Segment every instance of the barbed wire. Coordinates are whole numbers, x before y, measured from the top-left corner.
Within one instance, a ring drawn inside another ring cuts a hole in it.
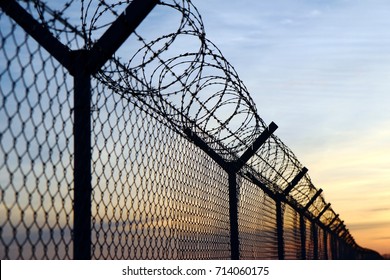
[[[175,15],[176,22],[169,27],[169,31],[154,38],[138,31],[134,32],[134,39],[140,48],[127,50],[125,46],[120,53],[130,58],[114,57],[95,75],[97,79],[122,97],[131,100],[135,99],[142,102],[155,112],[163,116],[172,128],[186,137],[182,132],[184,128],[190,128],[195,132],[205,135],[204,140],[216,149],[218,153],[226,158],[236,157],[249,148],[257,137],[268,127],[258,113],[253,99],[234,68],[223,55],[220,49],[207,38],[205,28],[200,13],[190,0],[173,1],[160,1],[158,9],[170,16]],[[39,0],[23,1],[29,11],[63,43],[72,49],[90,49],[101,35],[132,1],[100,1],[72,0],[60,3],[56,2],[49,5]],[[303,167],[292,151],[276,136],[272,135],[250,160],[249,165],[268,185],[273,186],[276,191],[283,191]],[[303,207],[317,191],[309,176],[303,178],[290,195]],[[327,204],[320,198],[316,203],[316,213]]]
[[[200,13],[190,0],[168,0],[159,2],[155,16],[163,13],[175,20],[163,28],[162,35],[157,27],[151,32],[144,32],[142,28],[133,33],[130,44],[122,47],[94,76],[99,83],[130,103],[140,104],[159,116],[159,120],[182,136],[187,137],[183,130],[189,128],[196,133],[221,156],[228,160],[236,160],[267,129],[267,125],[257,111],[256,106],[248,90],[236,71],[215,44],[207,38],[205,28]],[[98,0],[70,0],[65,2],[53,1],[49,3],[39,0],[24,0],[19,2],[26,10],[70,50],[92,49],[95,43],[132,1]],[[275,193],[282,194],[296,175],[302,170],[303,166],[293,152],[276,135],[271,135],[250,160],[244,169],[254,174]],[[307,173],[288,195],[300,208],[304,208],[318,191]],[[337,219],[332,225],[332,230],[342,223],[330,206],[321,217],[321,221],[326,225]],[[321,194],[308,209],[313,217],[318,216],[327,203]],[[296,217],[290,213],[289,223],[296,224]],[[299,239],[297,235],[291,234],[292,238]],[[250,225],[243,223],[247,227],[251,229]]]

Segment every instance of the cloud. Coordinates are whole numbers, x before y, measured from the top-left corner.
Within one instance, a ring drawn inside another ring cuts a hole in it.
[[[287,18],[288,19],[284,19],[280,22],[283,24],[289,25],[294,23],[294,20]]]
[[[322,12],[320,10],[316,9],[312,10],[308,13],[309,18],[310,17],[317,17],[321,16]]]
[[[390,240],[390,236],[383,236],[385,237],[374,238],[374,240]]]
[[[348,224],[348,228],[351,230],[355,231],[360,230],[371,230],[380,228],[381,229],[388,227],[390,227],[390,223],[387,221],[385,222],[379,222],[371,223],[367,222],[357,223],[352,223]]]
[[[369,210],[375,212],[390,211],[390,208],[373,208],[375,209],[371,209]]]

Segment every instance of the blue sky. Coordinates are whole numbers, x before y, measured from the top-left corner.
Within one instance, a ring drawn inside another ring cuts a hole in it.
[[[315,185],[324,189],[326,198],[345,221],[359,244],[383,252],[390,252],[390,130],[390,43],[390,2],[378,0],[362,1],[337,0],[325,1],[316,0],[234,1],[210,0],[206,1],[194,0],[194,4],[202,16],[208,38],[216,44],[238,73],[248,88],[260,114],[266,123],[275,122],[280,126],[276,133],[292,150],[307,168]]]
[[[242,0],[192,0],[201,13],[206,30],[207,38],[214,42],[237,71],[255,102],[259,113],[266,123],[275,122],[279,127],[276,133],[286,145],[290,147],[302,164],[308,168],[310,176],[317,188],[323,188],[326,199],[345,221],[352,234],[360,245],[377,250],[382,253],[390,253],[390,129],[390,45],[390,0]],[[180,16],[165,15],[161,7],[156,7],[145,22],[140,28],[141,34],[146,36],[161,35],[172,31],[172,22],[176,26]],[[138,46],[127,45],[122,51],[132,55]],[[198,47],[187,42],[180,42],[187,48]]]

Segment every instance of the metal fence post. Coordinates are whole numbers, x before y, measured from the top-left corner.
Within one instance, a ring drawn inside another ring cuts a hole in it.
[[[314,260],[318,260],[319,258],[319,254],[318,249],[319,251],[318,240],[318,232],[316,224],[313,222],[312,221],[312,226],[313,242],[313,258]]]
[[[237,176],[235,172],[231,172],[228,174],[229,178],[229,206],[230,228],[231,251],[231,260],[237,260],[240,258],[239,249],[239,240],[238,217],[238,210],[237,187]]]
[[[306,259],[306,226],[304,217],[303,213],[300,213],[300,226],[301,244],[301,259],[304,260]]]
[[[337,260],[339,259],[338,246],[338,240],[334,234],[334,232],[331,237],[332,239],[332,259]]]
[[[115,21],[96,43],[90,51],[84,50],[79,50],[72,52],[73,65],[71,73],[74,77],[74,234],[74,259],[91,259],[91,226],[92,188],[91,181],[92,177],[91,172],[92,151],[91,142],[91,73],[95,73],[113,54],[123,43],[148,14],[158,2],[157,0],[137,0],[129,4],[126,9]]]
[[[74,84],[74,226],[73,239],[74,259],[79,260],[86,260],[91,258],[91,196],[92,192],[91,177],[91,101],[91,79],[89,74],[86,70],[86,62],[88,58],[88,52],[81,50],[73,53],[74,57],[74,61],[80,67],[75,67]]]
[[[247,150],[235,161],[228,162],[224,159],[208,145],[208,144],[189,128],[184,128],[183,131],[187,136],[192,141],[205,152],[220,166],[228,173],[229,192],[229,211],[230,231],[231,253],[231,260],[238,260],[240,257],[239,232],[238,217],[237,174],[246,163],[267,140],[277,128],[276,124],[272,122],[267,129],[264,130]]]
[[[325,259],[329,259],[328,250],[328,235],[326,230],[323,231],[323,235],[324,251],[324,257]]]
[[[283,214],[282,203],[280,199],[276,199],[278,200],[275,200],[276,204],[276,214],[277,230],[278,250],[278,259],[280,260],[284,260],[285,256],[284,253],[284,239],[283,234],[284,236],[283,221]]]

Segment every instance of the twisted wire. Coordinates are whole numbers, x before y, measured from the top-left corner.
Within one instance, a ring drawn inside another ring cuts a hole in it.
[[[258,113],[253,99],[234,68],[223,55],[219,48],[208,39],[200,13],[190,0],[172,0],[170,1],[161,1],[158,8],[169,14],[175,14],[179,19],[168,33],[152,38],[138,31],[134,32],[134,39],[138,44],[138,49],[122,50],[129,59],[115,56],[96,74],[96,78],[102,83],[124,98],[141,102],[154,112],[164,117],[167,124],[180,134],[186,126],[205,136],[205,141],[211,146],[215,147],[218,153],[226,158],[236,157],[249,148],[256,138],[266,129],[266,125]],[[39,0],[33,0],[24,2],[32,12],[36,11],[40,22],[67,46],[90,49],[99,37],[120,14],[131,1],[113,1],[101,0],[97,1],[75,0],[48,5]],[[303,166],[291,150],[276,136],[272,135],[250,160],[249,165],[265,181],[276,189],[282,191],[300,171]],[[292,192],[292,197],[301,205],[305,205],[317,190],[311,181],[310,177],[307,175]],[[320,212],[321,205],[309,208],[316,213]],[[75,37],[70,40],[67,34],[71,34]],[[71,17],[77,12],[79,17]]]
[[[207,38],[205,28],[200,13],[190,0],[167,0],[159,2],[156,13],[163,13],[176,19],[175,23],[168,26],[168,31],[163,34],[158,34],[158,28],[151,34],[137,29],[130,38],[132,44],[126,44],[93,76],[103,89],[109,89],[108,93],[134,104],[157,116],[158,121],[184,137],[183,129],[189,128],[203,137],[205,142],[225,159],[237,159],[263,133],[267,126],[257,111],[256,106],[248,90],[234,68],[224,56],[219,48]],[[95,43],[132,1],[97,0],[83,0],[53,1],[46,3],[40,0],[21,0],[20,4],[59,40],[70,49],[92,49]],[[244,169],[258,175],[259,179],[275,192],[282,192],[302,169],[302,165],[292,151],[276,136],[272,135],[260,148],[250,160]],[[301,207],[305,207],[318,191],[312,182],[310,176],[306,175],[290,193],[290,198]],[[326,205],[325,199],[321,194],[308,209],[312,216],[316,217]],[[273,212],[274,208],[259,209],[247,220],[240,223],[250,231],[256,232],[256,227],[251,224],[261,212]],[[338,217],[330,207],[321,217],[321,222],[326,225]],[[295,225],[297,221],[291,209],[287,208],[290,224]],[[15,35],[2,33],[2,42],[15,40]],[[243,181],[243,192],[251,193],[250,183]],[[249,213],[255,206],[242,203],[243,209]],[[32,65],[32,71],[43,75],[49,80],[43,70],[33,70],[39,63]],[[331,226],[332,230],[342,223],[338,218]],[[258,201],[267,201],[266,196],[261,192]],[[274,224],[257,226],[274,230]],[[291,237],[295,243],[299,236],[293,231]],[[32,51],[26,47],[32,57],[41,51]],[[132,125],[137,125],[137,121],[128,118]],[[49,61],[44,55],[39,54],[43,61]],[[16,61],[16,55],[7,59]],[[8,146],[1,149],[8,153]],[[16,113],[7,117],[11,119],[15,117]],[[249,248],[252,237],[248,237]],[[26,38],[23,44],[29,46]],[[23,70],[26,66],[19,62]],[[6,77],[4,70],[0,76]],[[110,104],[104,104],[108,109]],[[47,115],[44,111],[42,118]],[[52,79],[61,80],[57,77]]]

